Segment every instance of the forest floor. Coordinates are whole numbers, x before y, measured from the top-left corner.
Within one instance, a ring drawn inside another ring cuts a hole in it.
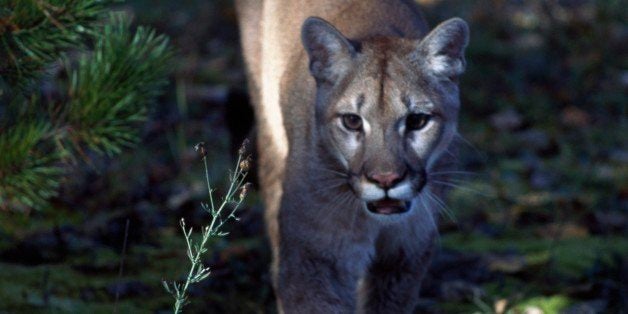
[[[440,250],[424,283],[419,313],[626,313],[628,305],[628,161],[626,110],[628,83],[626,10],[619,1],[420,1],[431,25],[457,15],[469,21],[472,33],[467,55],[468,70],[461,81],[460,174],[451,180],[453,187],[446,203],[453,216],[441,217]],[[210,220],[199,205],[207,196],[202,162],[192,147],[198,142],[207,142],[212,180],[216,187],[223,186],[239,140],[249,131],[251,118],[244,91],[245,81],[239,51],[235,14],[230,1],[172,1],[134,0],[120,8],[133,13],[136,23],[150,25],[170,36],[179,53],[168,91],[154,107],[151,120],[145,125],[142,144],[117,158],[96,158],[93,163],[72,165],[61,195],[45,210],[26,213],[4,212],[0,221],[0,313],[150,313],[171,311],[173,299],[162,287],[161,280],[181,280],[188,268],[184,240],[177,221],[183,217],[196,229]],[[205,264],[213,269],[210,278],[191,289],[188,313],[263,313],[276,311],[268,271],[270,258],[258,196],[252,192],[239,215],[241,220],[229,226],[230,235],[213,242]]]

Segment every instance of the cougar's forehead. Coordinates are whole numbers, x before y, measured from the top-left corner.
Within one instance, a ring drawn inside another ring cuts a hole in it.
[[[354,112],[358,112],[366,118],[372,116],[383,122],[403,115],[407,112],[409,103],[428,103],[427,93],[423,92],[421,86],[421,75],[412,65],[408,57],[413,48],[412,42],[404,39],[377,38],[363,42],[352,75],[347,79],[345,88],[339,95],[335,110],[346,110]]]

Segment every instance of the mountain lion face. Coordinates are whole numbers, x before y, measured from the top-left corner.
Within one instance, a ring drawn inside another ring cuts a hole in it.
[[[317,135],[322,147],[335,159],[338,171],[346,175],[348,183],[356,197],[363,201],[367,210],[373,214],[386,215],[409,212],[412,200],[419,196],[428,182],[431,167],[446,150],[455,134],[459,104],[457,78],[463,72],[465,64],[463,51],[468,41],[468,28],[462,20],[453,19],[443,23],[421,40],[412,40],[397,38],[372,38],[359,42],[350,41],[331,25],[319,18],[309,18],[304,24],[302,31],[303,42],[310,59],[310,71],[317,83],[316,119]]]

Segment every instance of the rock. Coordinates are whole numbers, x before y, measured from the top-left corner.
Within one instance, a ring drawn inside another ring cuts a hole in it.
[[[600,210],[586,216],[585,223],[591,232],[595,234],[604,234],[617,232],[618,233],[622,232],[628,229],[628,219],[627,215],[619,211],[614,211]]]
[[[540,190],[546,190],[550,188],[554,184],[555,180],[555,176],[549,172],[538,169],[533,171],[530,177],[530,185],[534,188]]]
[[[106,287],[106,292],[114,298],[118,294],[120,298],[124,298],[136,296],[146,296],[150,295],[151,289],[148,285],[140,281],[134,280],[128,280],[111,284]]]
[[[620,75],[619,74],[620,79],[619,77],[620,84],[626,88],[628,88],[628,71],[622,71]]]
[[[226,102],[229,90],[227,86],[221,85],[212,86],[208,85],[192,85],[186,87],[186,96],[189,102],[196,101],[201,101],[213,104],[223,105]]]
[[[515,213],[516,215],[516,221],[515,219],[516,226],[521,227],[546,224],[552,221],[554,217],[552,214],[544,211],[527,210],[525,209],[537,205],[525,204],[529,206],[524,207],[522,206],[523,210]]]
[[[523,147],[531,151],[535,152],[538,156],[545,157],[551,157],[557,155],[560,151],[560,146],[556,140],[556,139],[547,134],[548,133],[539,129],[531,129],[517,132],[516,137]]]
[[[545,38],[539,34],[531,33],[526,33],[528,34],[523,34],[517,38],[514,44],[514,45],[520,49],[538,49],[542,47],[545,43]]]
[[[544,311],[538,307],[534,306],[529,306],[525,308],[523,312],[525,314],[544,314]]]
[[[153,230],[157,228],[160,228],[169,226],[169,222],[163,211],[159,209],[156,205],[148,201],[143,200],[136,204],[134,208],[134,212],[140,217],[142,217],[142,222],[145,227]]]
[[[198,181],[194,183],[186,186],[181,184],[177,184],[173,189],[173,194],[168,197],[167,203],[167,207],[172,210],[176,210],[179,209],[185,205],[194,201],[196,196],[201,195],[207,191],[207,187],[203,181]],[[198,206],[200,209],[200,202]]]
[[[520,272],[526,265],[525,257],[523,256],[513,254],[501,255],[494,254],[487,257],[487,261],[489,270],[504,273],[512,274]]]
[[[590,235],[589,234],[588,229],[578,224],[571,222],[563,222],[559,223],[551,223],[541,227],[538,229],[537,234],[543,238],[550,239],[561,239],[580,238],[584,238]]]
[[[485,294],[484,290],[479,286],[469,282],[460,280],[454,280],[441,283],[440,290],[440,294],[441,300],[451,302],[456,302],[470,300],[483,297]]]
[[[610,152],[610,156],[609,157],[611,161],[616,162],[620,164],[628,164],[628,150],[617,149]]]
[[[600,163],[596,165],[595,165],[593,170],[594,176],[598,179],[602,180],[611,181],[615,179],[616,177],[621,175],[620,173],[616,168],[612,166],[607,164]]]
[[[589,125],[591,121],[590,115],[585,111],[574,106],[571,106],[564,108],[561,114],[561,120],[563,124],[568,126],[575,127],[585,127]]]
[[[541,130],[537,129],[531,129],[525,130],[517,133],[517,137],[521,144],[530,149],[536,151],[540,151],[546,149],[551,143],[550,138],[547,133]]]
[[[424,298],[420,298],[415,308],[413,313],[418,313],[431,314],[441,313],[443,312],[438,310],[438,304],[437,300]]]
[[[575,304],[566,309],[562,314],[590,314],[605,313],[608,305],[608,301],[603,299],[595,299],[597,300],[592,300]]]
[[[458,252],[448,249],[441,249],[435,256],[428,271],[428,273],[422,283],[422,297],[435,299],[441,297],[442,293],[441,282],[447,282],[462,281],[478,285],[491,279],[492,274],[487,268],[485,263],[479,254]]]
[[[490,279],[490,273],[484,260],[479,254],[471,253],[455,252],[455,251],[443,249],[438,252],[434,258],[430,268],[429,269],[430,276],[438,278],[441,281],[448,281],[461,279],[469,282],[480,283]]]
[[[494,310],[496,314],[505,314],[508,306],[508,300],[506,299],[500,299],[494,302]]]
[[[194,195],[192,191],[186,189],[182,189],[177,193],[172,195],[168,198],[167,203],[168,208],[172,210],[176,210],[183,206],[183,204],[184,204],[191,201],[192,200]]]
[[[517,112],[514,108],[508,108],[508,109],[501,111],[490,116],[489,120],[492,126],[496,129],[502,131],[512,131],[520,128],[523,124],[523,118],[521,114]]]
[[[11,247],[5,250],[0,252],[0,260],[27,265],[34,265],[63,262],[68,255],[86,251],[95,245],[93,241],[78,232],[75,228],[68,226],[61,226],[46,231],[35,233],[26,237]]]

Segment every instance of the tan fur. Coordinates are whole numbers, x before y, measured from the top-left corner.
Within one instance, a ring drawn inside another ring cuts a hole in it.
[[[428,34],[426,25],[414,3],[402,0],[265,0],[239,0],[237,4],[250,92],[256,109],[259,159],[259,174],[273,256],[272,274],[280,311],[291,313],[411,312],[418,297],[418,288],[431,256],[441,189],[429,179],[431,174],[438,176],[447,166],[446,152],[456,131],[457,114],[459,109],[457,77],[465,67],[461,53],[468,39],[466,24],[460,20],[449,21]],[[425,114],[430,116],[428,124],[415,131],[407,127],[409,114]],[[366,205],[378,204],[385,197],[410,205],[406,207],[376,207],[376,212]],[[362,124],[359,131],[347,129],[346,114],[358,115]],[[394,185],[386,186],[378,178],[398,174]],[[406,208],[407,212],[385,215],[390,208]],[[312,15],[326,20],[309,19]]]

